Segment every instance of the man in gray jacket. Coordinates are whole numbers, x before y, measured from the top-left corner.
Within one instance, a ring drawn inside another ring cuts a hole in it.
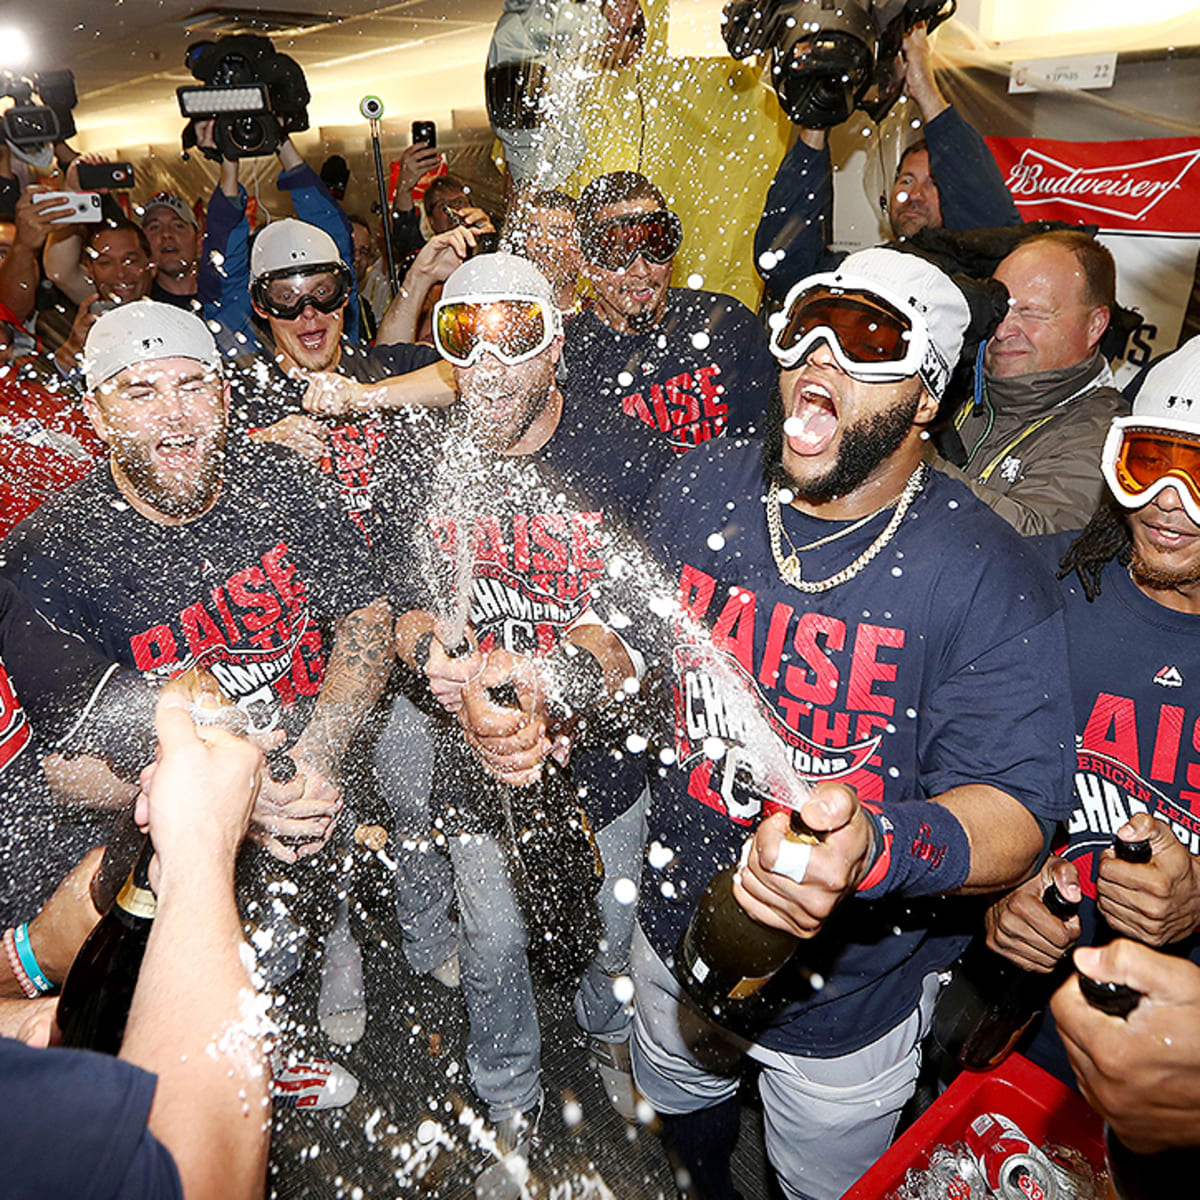
[[[967,458],[961,469],[938,457],[934,465],[968,484],[974,493],[1025,536],[1080,528],[1087,523],[1105,488],[1097,464],[1111,419],[1128,411],[1099,347],[1115,304],[1115,266],[1108,250],[1083,231],[1061,230],[1027,239],[999,263],[993,277],[1004,283],[1010,294],[1008,313],[986,346],[979,386],[953,419]]]

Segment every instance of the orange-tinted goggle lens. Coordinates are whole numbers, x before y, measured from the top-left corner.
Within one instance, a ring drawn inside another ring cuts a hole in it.
[[[467,302],[443,305],[437,312],[435,333],[438,346],[450,361],[465,365],[477,347],[484,345],[495,349],[503,360],[511,364],[530,357],[544,349],[550,340],[546,316],[541,305],[532,301],[508,299],[495,302]]]
[[[823,288],[816,288],[797,297],[787,315],[785,323],[774,339],[775,346],[781,355],[799,344],[808,333],[823,326],[832,329],[846,355],[856,363],[902,363],[908,355],[912,325],[910,320],[880,298],[861,293],[842,293]]]
[[[1165,476],[1177,478],[1188,487],[1196,501],[1200,504],[1200,441],[1181,434],[1130,430],[1125,433],[1116,459],[1116,473],[1121,484],[1132,496],[1140,495]]]

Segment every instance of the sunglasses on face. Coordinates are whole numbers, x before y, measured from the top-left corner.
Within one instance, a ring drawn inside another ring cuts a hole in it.
[[[1128,508],[1143,507],[1169,486],[1174,486],[1190,519],[1200,526],[1200,434],[1114,423],[1105,446],[1102,465],[1105,475],[1118,500]],[[1123,418],[1124,423],[1137,419]]]
[[[770,344],[771,352],[786,370],[802,362],[819,341],[827,342],[846,374],[871,380],[893,380],[917,373],[924,349],[914,331],[914,320],[877,295],[866,292],[853,292],[817,285],[795,293],[781,318],[776,321]]]
[[[255,282],[252,289],[255,302],[270,316],[283,320],[298,318],[309,305],[320,312],[328,314],[338,311],[347,300],[350,289],[349,271],[340,265],[334,269],[327,267],[314,270],[269,276]]]
[[[529,360],[547,348],[557,334],[557,321],[539,298],[506,298],[501,299],[459,300],[439,301],[435,307],[433,329],[435,345],[444,358],[455,365],[466,367],[473,365],[487,349],[503,363],[513,365]]]
[[[649,263],[660,265],[670,262],[678,251],[682,241],[682,229],[678,216],[669,210],[647,213],[637,213],[608,219],[591,228],[581,241],[585,259],[594,266],[611,271],[626,270],[640,257]]]

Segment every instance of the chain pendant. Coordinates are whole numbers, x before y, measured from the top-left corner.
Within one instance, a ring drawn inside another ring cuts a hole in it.
[[[800,561],[797,554],[793,553],[784,560],[782,567],[782,573],[787,580],[791,581],[798,581],[802,578]]]

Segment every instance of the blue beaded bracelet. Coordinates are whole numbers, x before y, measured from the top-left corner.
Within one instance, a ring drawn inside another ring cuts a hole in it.
[[[30,942],[28,932],[28,922],[14,927],[14,943],[20,962],[32,984],[40,994],[46,994],[54,990],[55,985],[48,980],[37,961]]]

